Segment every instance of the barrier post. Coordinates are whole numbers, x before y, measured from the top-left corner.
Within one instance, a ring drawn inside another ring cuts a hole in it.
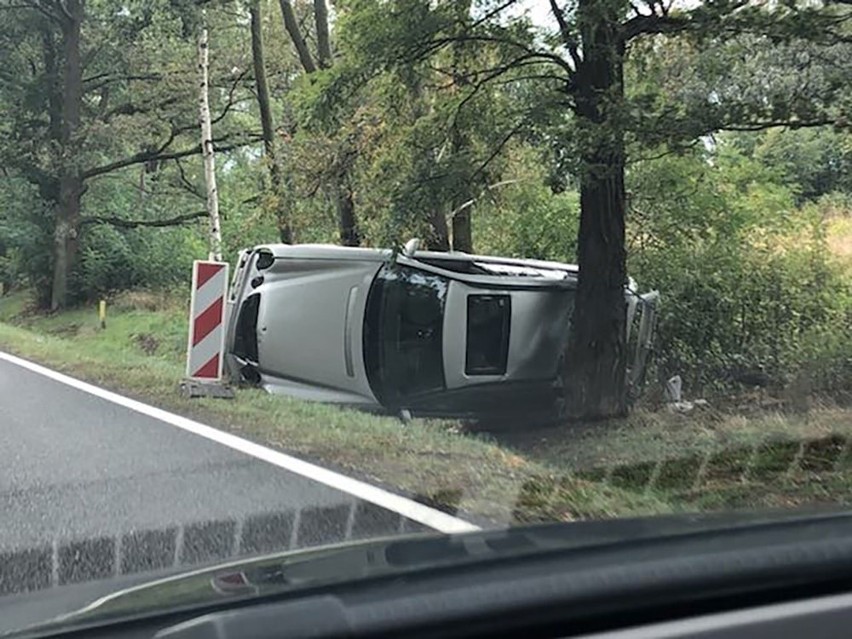
[[[205,396],[224,397],[233,397],[232,392],[222,384],[225,341],[225,315],[229,265],[223,262],[196,260],[193,265],[187,353],[186,378],[181,385],[182,391],[191,397]]]

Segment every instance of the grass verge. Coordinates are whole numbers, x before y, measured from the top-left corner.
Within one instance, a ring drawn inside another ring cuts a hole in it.
[[[563,520],[669,512],[670,505],[652,494],[626,491],[607,484],[573,477],[565,466],[518,453],[488,437],[465,433],[453,422],[416,420],[405,426],[395,419],[269,395],[254,389],[240,390],[232,401],[183,398],[177,391],[182,374],[186,332],[185,309],[168,297],[137,293],[121,295],[110,302],[106,329],[100,329],[96,308],[81,308],[54,315],[29,313],[25,293],[0,298],[0,349],[25,357],[72,375],[305,458],[349,472],[373,482],[416,496],[422,501],[499,525],[520,521]]]
[[[805,414],[711,409],[684,415],[640,410],[624,420],[537,431],[522,427],[495,435],[467,433],[457,422],[419,419],[405,426],[396,419],[270,395],[255,389],[240,389],[234,401],[183,398],[176,389],[182,376],[186,334],[186,309],[167,294],[125,293],[110,301],[106,330],[100,328],[95,307],[81,308],[50,316],[29,312],[25,293],[0,298],[0,348],[89,381],[257,441],[411,495],[428,504],[496,524],[650,514],[682,510],[782,507],[821,504],[848,504],[852,499],[852,410],[848,407],[818,404]]]

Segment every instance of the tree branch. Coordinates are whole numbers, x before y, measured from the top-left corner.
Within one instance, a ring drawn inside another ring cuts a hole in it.
[[[114,116],[123,115],[130,115],[143,114],[158,110],[179,102],[180,98],[176,96],[172,96],[164,100],[155,104],[141,105],[131,102],[127,102],[114,107],[103,113],[100,119],[104,122],[109,122]]]
[[[503,4],[499,5],[487,12],[469,25],[469,28],[475,28],[487,22],[504,11],[504,10],[517,3],[520,0],[506,0]]]
[[[167,153],[163,152],[163,149],[151,151],[144,151],[120,160],[86,170],[81,174],[84,180],[130,166],[147,162],[154,160],[161,161],[184,158],[202,153],[201,143],[191,148]],[[216,150],[222,152],[233,150],[255,142],[261,139],[259,135],[253,134],[253,139],[245,140],[221,147],[217,146]],[[214,141],[214,144],[230,139],[230,135]]]
[[[83,217],[80,221],[80,225],[103,224],[108,224],[116,227],[129,229],[141,227],[162,227],[177,226],[193,220],[208,216],[206,210],[203,210],[181,215],[161,220],[130,220],[113,216],[91,216]]]
[[[567,61],[557,54],[535,49],[514,40],[495,36],[473,35],[460,35],[439,38],[423,43],[425,45],[423,51],[410,54],[413,59],[423,59],[432,53],[455,42],[491,43],[511,46],[527,54],[528,59],[536,58],[552,62],[565,70],[571,75],[576,70]],[[414,51],[416,47],[411,47],[410,51]]]
[[[177,126],[172,125],[170,134],[164,143],[155,149],[143,151],[122,160],[83,171],[83,180],[129,166],[155,160],[161,161],[186,157],[197,154],[201,152],[201,145],[186,150],[169,153],[164,152],[172,144],[179,134],[189,131],[195,128],[197,123]],[[227,114],[235,102],[233,98],[236,88],[248,72],[247,68],[235,78],[229,90],[228,101],[221,112],[211,122],[216,123],[222,120]],[[242,143],[237,143],[227,147],[222,147],[216,150],[224,151],[231,150],[254,142],[258,136],[253,135],[254,139],[250,139]],[[212,142],[223,142],[234,137],[227,135]],[[136,112],[141,109],[135,109],[129,112]],[[122,107],[118,107],[112,111],[114,112]],[[163,106],[162,102],[157,106]]]
[[[180,182],[187,191],[201,200],[205,200],[206,196],[202,193],[199,190],[187,177],[182,164],[179,158],[175,158],[175,163],[178,168]]]
[[[581,61],[578,44],[573,37],[569,26],[565,17],[564,12],[558,5],[556,0],[550,0],[551,11],[556,19],[563,42],[568,49],[570,55],[575,69],[579,68]]]
[[[622,41],[626,42],[640,35],[667,34],[674,34],[686,31],[703,31],[713,27],[721,27],[725,31],[725,22],[737,15],[737,11],[748,5],[750,0],[732,0],[723,14],[708,12],[706,6],[700,6],[695,9],[671,15],[667,6],[662,0],[645,0],[652,13],[637,15],[623,23],[621,30],[622,34]],[[732,33],[739,33],[748,30],[741,27],[733,29]],[[758,33],[763,33],[762,27],[758,26]]]
[[[306,73],[314,73],[317,69],[300,29],[290,0],[280,0],[280,6],[283,18],[285,28],[297,51],[298,56],[303,67]]]
[[[501,66],[492,69],[488,69],[484,77],[478,78],[479,73],[463,75],[461,77],[467,80],[473,79],[472,90],[461,100],[456,109],[454,120],[463,107],[474,98],[485,85],[495,80],[501,76],[511,71],[526,65],[524,63],[534,58],[529,54],[523,54]],[[567,78],[559,78],[563,81],[571,81]]]
[[[490,164],[500,153],[505,146],[523,127],[526,123],[526,120],[522,119],[506,134],[488,156],[477,168],[471,175],[471,181],[480,174],[485,171]]]
[[[105,86],[118,82],[145,81],[159,82],[163,80],[165,76],[160,73],[155,73],[123,76],[106,73],[100,73],[84,79],[83,82],[86,91],[95,91]]]
[[[683,16],[637,15],[625,22],[622,27],[622,39],[626,42],[640,35],[659,34],[670,34],[683,32],[696,25],[695,21],[691,20],[687,17]]]
[[[329,31],[328,8],[326,4],[326,0],[314,0],[314,11],[317,34],[317,51],[319,63],[322,68],[327,68],[331,66],[332,58]]]
[[[10,4],[0,7],[2,9],[35,10],[52,21],[61,24],[59,17],[49,11],[38,2],[30,3],[24,2],[20,4]]]
[[[74,18],[68,9],[66,5],[64,0],[55,0],[56,5],[57,5],[67,21],[73,22]]]
[[[106,122],[116,115],[132,115],[149,113],[180,102],[182,98],[174,95],[161,101],[153,103],[141,103],[128,102],[119,105],[104,113],[101,119]],[[220,113],[212,121],[213,125],[226,117],[230,110],[238,101],[234,97],[237,89],[250,70],[246,68],[233,78],[228,88],[228,99]],[[100,87],[115,81],[136,81],[158,80],[158,74],[149,75],[114,77],[109,79],[96,86]],[[186,131],[196,127],[197,123],[190,125],[178,127],[178,133]],[[92,90],[96,87],[91,87],[87,90]],[[165,76],[159,75],[160,80]]]
[[[792,129],[811,128],[837,124],[837,119],[825,117],[817,119],[804,121],[790,120],[780,120],[756,122],[741,124],[720,125],[707,132],[718,131],[733,131],[748,132],[764,130],[770,128],[783,127]]]
[[[211,124],[216,124],[224,118],[236,102],[234,99],[234,95],[237,88],[240,83],[246,76],[249,72],[249,67],[247,66],[244,70],[235,77],[228,91],[228,99],[221,113],[211,120]]]

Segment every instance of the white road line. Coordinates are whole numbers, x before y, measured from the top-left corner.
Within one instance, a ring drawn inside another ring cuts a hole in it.
[[[480,530],[476,525],[372,485],[266,447],[195,421],[146,404],[71,377],[18,357],[0,351],[0,359],[21,367],[76,389],[210,440],[358,498],[386,509],[443,533],[459,533]]]

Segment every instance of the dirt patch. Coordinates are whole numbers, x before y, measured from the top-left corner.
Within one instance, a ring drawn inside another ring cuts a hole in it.
[[[646,489],[651,479],[652,474],[656,466],[656,462],[651,461],[633,464],[620,466],[615,467],[612,471],[610,479],[610,483],[615,486],[629,490],[640,492]]]
[[[694,455],[667,460],[662,466],[654,485],[656,489],[664,491],[681,491],[690,489],[696,482],[697,475],[702,465],[703,460],[700,456]]]
[[[153,335],[146,333],[141,333],[133,336],[134,341],[138,347],[147,355],[155,355],[160,346],[160,341]]]
[[[847,438],[837,435],[832,435],[810,441],[805,443],[799,464],[802,470],[815,473],[826,472],[834,469],[847,448]]]
[[[80,330],[81,325],[77,323],[73,323],[71,324],[47,327],[46,331],[47,333],[54,336],[67,338],[77,336]]]
[[[414,500],[422,504],[454,516],[459,513],[459,506],[464,495],[462,489],[442,489],[426,494],[418,493],[413,496]]]
[[[171,310],[185,302],[185,297],[182,297],[171,291],[156,291],[132,290],[117,293],[110,298],[109,306],[118,311],[129,311],[136,310],[154,312]]]

